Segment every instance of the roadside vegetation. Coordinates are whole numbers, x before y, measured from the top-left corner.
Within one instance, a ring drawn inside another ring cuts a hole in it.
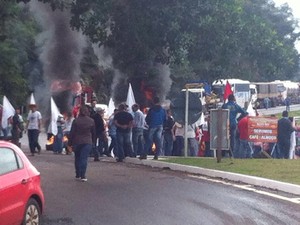
[[[217,164],[217,159],[213,158],[208,158],[198,157],[196,158],[170,158],[166,159],[166,162],[192,166],[223,171],[237,173],[247,175],[255,176],[279,181],[291,183],[300,185],[300,178],[299,174],[300,168],[300,164],[298,160],[276,159],[263,158],[255,159],[238,159],[222,158],[221,162]],[[295,117],[300,117],[300,111],[290,111],[288,116]],[[275,115],[277,118],[281,118],[281,112]]]
[[[300,178],[299,174],[300,168],[300,164],[298,160],[276,159],[238,159],[222,158],[221,162],[217,164],[217,159],[209,158],[198,157],[196,158],[170,158],[166,159],[166,162],[192,166],[223,171],[265,178],[285,182],[300,185]]]
[[[53,10],[62,10],[69,15],[67,23],[72,29],[82,31],[89,41],[87,47],[83,49],[84,55],[80,64],[81,68],[78,72],[83,81],[95,90],[99,101],[108,102],[111,95],[110,91],[113,81],[118,80],[113,88],[119,91],[113,95],[115,102],[125,101],[127,89],[125,83],[131,82],[134,90],[139,90],[143,87],[150,89],[153,93],[160,95],[166,91],[169,96],[173,96],[179,92],[187,81],[206,81],[210,83],[217,79],[239,78],[254,81],[268,81],[276,79],[289,80],[299,76],[299,56],[294,44],[300,35],[298,31],[298,22],[291,13],[291,9],[286,4],[276,8],[273,1],[265,0],[256,1],[192,0],[184,0],[160,1],[139,0],[125,1],[113,1],[109,0],[95,1],[37,0],[39,1],[21,0],[9,1],[0,0],[0,73],[1,77],[0,88],[0,97],[6,95],[13,104],[22,104],[30,92],[34,91],[37,86],[44,87],[48,78],[43,76],[44,65],[41,60],[41,53],[45,43],[38,38],[50,27],[45,28],[41,24],[41,20],[36,18],[28,3],[34,4],[38,2],[50,5]],[[106,59],[110,59],[112,65],[100,65],[91,46],[92,43],[102,48]],[[50,16],[49,21],[56,19]],[[63,40],[54,40],[59,42]]]

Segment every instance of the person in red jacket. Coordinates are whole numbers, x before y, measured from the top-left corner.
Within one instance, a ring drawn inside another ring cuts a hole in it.
[[[238,125],[239,139],[239,143],[238,150],[236,158],[252,158],[252,149],[249,142],[248,141],[248,115],[245,116],[239,120]]]
[[[205,145],[205,152],[204,156],[207,157],[211,157],[213,156],[213,152],[210,148],[210,116],[209,114],[205,116],[205,124],[202,125],[202,134],[203,132],[202,140],[204,141]]]

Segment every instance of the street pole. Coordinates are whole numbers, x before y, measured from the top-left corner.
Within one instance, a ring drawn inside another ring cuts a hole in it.
[[[222,127],[223,116],[222,109],[220,108],[218,108],[217,115],[217,163],[220,163],[221,162],[222,154],[222,138],[223,134]]]
[[[189,95],[188,86],[186,86],[186,94],[185,111],[185,118],[184,131],[185,129],[184,134],[185,134],[184,137],[184,156],[186,157],[188,156],[187,151],[188,153],[188,141],[187,137],[188,123],[188,116],[189,100]]]

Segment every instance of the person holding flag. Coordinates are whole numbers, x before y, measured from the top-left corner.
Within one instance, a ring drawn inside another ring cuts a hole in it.
[[[233,92],[231,86],[228,81],[227,79],[226,85],[224,91],[224,95],[223,96],[224,104],[228,98],[229,95],[233,94]]]

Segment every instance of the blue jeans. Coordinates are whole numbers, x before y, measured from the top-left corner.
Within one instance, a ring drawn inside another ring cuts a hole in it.
[[[125,152],[127,156],[132,156],[132,149],[131,136],[131,132],[121,132],[117,131],[117,150],[118,154],[117,155],[119,160],[123,160],[125,157]]]
[[[238,158],[252,158],[252,149],[249,142],[246,140],[244,140],[240,139],[239,142],[239,146],[237,154],[235,157]]]
[[[176,136],[175,143],[174,141],[173,151],[172,155],[175,156],[182,156],[184,155],[183,150],[184,152],[184,140],[183,136]]]
[[[173,134],[170,132],[164,132],[163,137],[163,151],[165,156],[170,156],[172,155],[173,145]]]
[[[144,147],[144,134],[143,136],[144,129],[142,128],[133,128],[132,130],[132,134],[133,150],[133,156],[136,157],[136,156],[142,154],[140,153],[145,151],[143,149]]]
[[[198,152],[199,148],[197,140],[194,138],[188,138],[189,155],[190,156],[194,156],[192,157],[198,156]]]
[[[210,142],[205,142],[205,150],[204,157],[212,157],[213,156],[213,152],[214,151],[210,150]]]
[[[96,145],[93,149],[94,153],[94,158],[97,159],[102,155],[105,148],[105,140],[104,142],[103,137],[97,137],[96,141]]]
[[[62,153],[63,147],[63,132],[61,127],[58,127],[58,131],[57,135],[54,136],[53,151],[54,152],[58,153]]]
[[[146,142],[145,147],[143,151],[142,156],[147,156],[147,152],[153,144],[154,142],[155,144],[155,149],[156,147],[155,156],[159,156],[161,151],[162,145],[162,136],[163,126],[161,125],[162,126],[158,126],[150,128],[149,128],[148,132],[148,136]]]
[[[108,151],[109,152],[111,153],[112,149],[113,151],[114,156],[117,156],[118,153],[117,148],[117,136],[112,134],[110,135],[111,139],[111,142],[109,146]]]
[[[81,144],[76,146],[75,147],[75,152],[74,150],[75,156],[75,169],[76,177],[79,178],[85,178],[87,166],[88,161],[88,157],[92,149],[92,145],[90,144]]]
[[[35,148],[40,149],[41,149],[41,148],[38,142],[39,132],[39,130],[35,129],[29,129],[28,132],[28,138],[30,150],[30,151],[33,155],[35,152]]]
[[[238,148],[239,144],[236,142],[239,142],[239,140],[240,139],[236,138],[236,125],[232,126],[230,126],[229,135],[230,133],[230,147],[231,153],[229,150],[229,155],[233,154],[234,157],[238,157],[236,155],[237,150],[238,152]]]

